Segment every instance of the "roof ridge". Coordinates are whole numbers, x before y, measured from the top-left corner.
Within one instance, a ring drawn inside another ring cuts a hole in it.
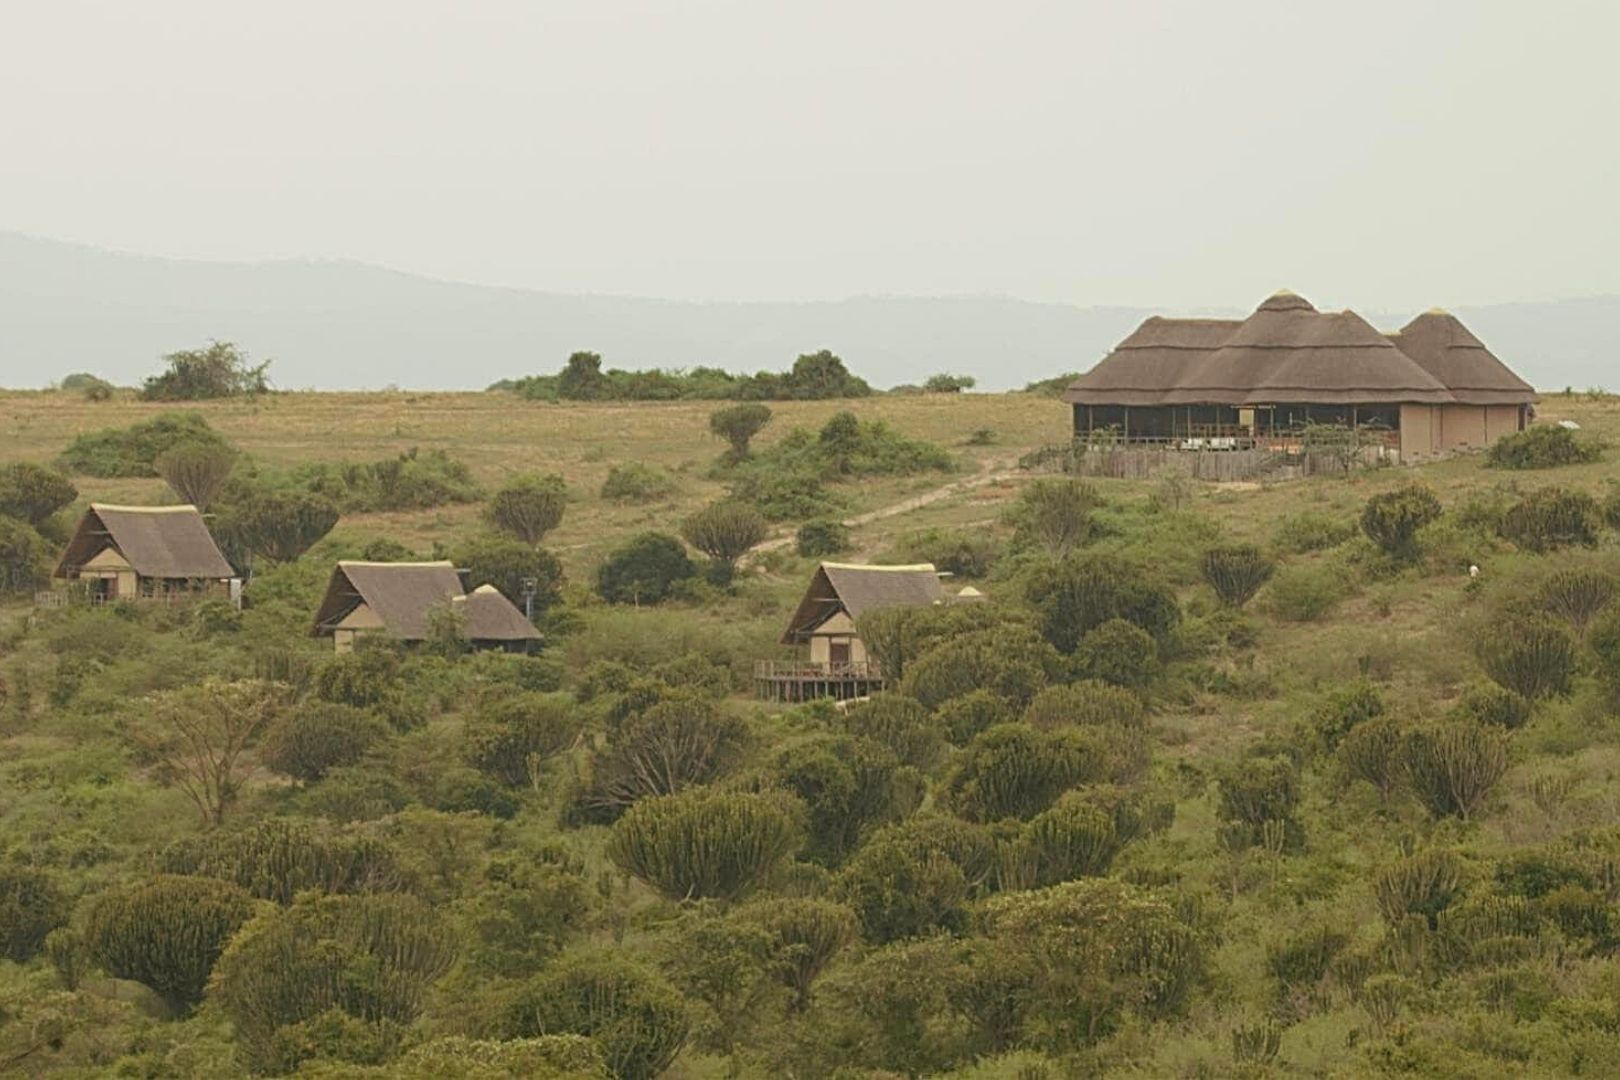
[[[416,561],[393,561],[349,560],[340,559],[336,562],[339,567],[356,566],[383,567],[454,567],[454,563],[448,560]]]
[[[847,570],[898,571],[938,573],[935,564],[931,563],[889,565],[840,563],[834,562],[823,562],[819,564],[823,568]]]
[[[91,502],[90,509],[99,512],[104,511],[150,513],[180,513],[184,512],[201,513],[194,504],[152,506],[144,506]]]

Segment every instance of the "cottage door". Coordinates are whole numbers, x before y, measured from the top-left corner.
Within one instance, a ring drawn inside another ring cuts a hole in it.
[[[835,669],[842,668],[847,668],[851,660],[851,645],[848,639],[835,639],[829,642],[830,653],[829,658],[831,666]]]

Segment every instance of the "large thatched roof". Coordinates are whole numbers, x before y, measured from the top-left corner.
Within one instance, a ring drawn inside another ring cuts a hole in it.
[[[1534,389],[1510,370],[1455,316],[1442,310],[1435,309],[1418,316],[1401,329],[1387,336],[1399,349],[1450,389],[1460,403],[1478,405],[1519,405],[1537,401]]]
[[[428,636],[430,612],[437,606],[450,606],[465,616],[467,637],[474,641],[537,640],[541,635],[502,593],[487,585],[465,595],[459,573],[449,561],[384,563],[344,560],[337,563],[315,620],[314,633],[326,634],[363,603],[377,616],[389,634],[407,641],[423,640]]]
[[[140,507],[93,503],[81,519],[56,571],[58,578],[81,567],[111,545],[141,577],[159,579],[226,579],[235,573],[213,539],[200,512],[194,506]]]
[[[832,563],[825,562],[820,564],[803,599],[794,614],[781,640],[783,644],[794,644],[840,610],[856,620],[869,611],[893,607],[926,607],[942,602],[943,594],[937,571],[933,564],[882,566]]]
[[[1353,311],[1321,312],[1297,294],[1283,291],[1268,298],[1244,321],[1150,318],[1093,369],[1072,383],[1064,399],[1077,404],[1138,406],[1216,404],[1236,406],[1287,403],[1351,404],[1478,403],[1469,383],[1485,366],[1477,355],[1463,351],[1474,346],[1500,368],[1493,385],[1522,395],[1513,401],[1529,401],[1528,388],[1494,358],[1453,318],[1448,326],[1419,326],[1411,353],[1421,343],[1435,359],[1431,362],[1408,353],[1404,331],[1394,336],[1381,334]],[[1500,385],[1503,375],[1515,384],[1511,387]],[[1445,345],[1434,345],[1444,335]]]

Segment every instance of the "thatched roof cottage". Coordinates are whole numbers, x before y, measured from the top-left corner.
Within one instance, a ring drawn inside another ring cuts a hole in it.
[[[140,507],[93,503],[80,520],[53,576],[57,580],[84,584],[93,603],[120,600],[164,600],[211,595],[239,600],[239,580],[206,526],[203,515],[193,506]]]
[[[491,586],[482,586],[467,595],[456,567],[448,561],[386,563],[343,560],[336,565],[315,618],[313,634],[333,637],[335,652],[349,652],[362,634],[384,634],[409,643],[425,640],[431,631],[431,614],[437,607],[460,613],[467,638],[474,647],[520,652],[533,650],[541,640],[541,634],[507,598]]]

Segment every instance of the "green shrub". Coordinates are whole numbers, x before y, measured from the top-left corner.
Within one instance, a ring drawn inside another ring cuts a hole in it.
[[[1600,508],[1604,522],[1611,529],[1620,530],[1620,486],[1611,482],[1601,502]]]
[[[972,389],[976,384],[976,379],[969,375],[956,375],[945,373],[940,373],[928,377],[922,386],[925,393],[958,393],[965,389]]]
[[[260,753],[261,760],[272,769],[305,782],[320,780],[329,769],[355,764],[375,745],[387,737],[388,727],[371,713],[350,706],[312,701],[295,708],[276,720],[268,731]]]
[[[1020,714],[1017,703],[988,690],[973,690],[946,700],[935,711],[936,717],[950,742],[957,745],[965,744],[987,728],[1017,720]]]
[[[181,502],[205,510],[220,496],[237,461],[237,454],[233,448],[212,442],[185,442],[164,451],[153,461],[154,468]]]
[[[711,413],[708,424],[711,433],[729,442],[731,455],[736,461],[748,457],[751,439],[772,419],[772,412],[768,406],[754,401],[720,408]]]
[[[363,764],[333,769],[319,782],[303,792],[300,804],[304,813],[339,823],[371,821],[399,812],[413,801],[412,793],[393,772],[383,767]]]
[[[1483,626],[1475,642],[1475,654],[1487,676],[1503,688],[1530,700],[1568,693],[1576,669],[1577,645],[1568,629],[1548,617],[1509,617]]]
[[[1451,711],[1453,719],[1470,720],[1480,724],[1494,725],[1510,731],[1527,724],[1532,714],[1532,702],[1514,691],[1494,684],[1480,684],[1467,689]]]
[[[1096,531],[1094,513],[1100,502],[1095,489],[1088,483],[1070,478],[1036,480],[1024,488],[1010,514],[1024,543],[1029,546],[1038,546],[1052,559],[1061,560],[1076,548],[1084,545],[1094,538]]]
[[[86,401],[99,402],[112,399],[115,388],[111,383],[91,373],[77,372],[63,377],[58,384],[58,388],[65,392],[75,392],[81,394]]]
[[[532,581],[532,599],[534,616],[537,620],[560,599],[564,578],[563,567],[553,552],[519,540],[493,535],[474,537],[454,550],[457,566],[467,571],[467,587],[472,590],[490,584],[522,610]]]
[[[1613,696],[1620,697],[1620,610],[1611,610],[1596,621],[1588,636],[1588,644],[1595,662],[1596,674]]]
[[[56,513],[71,504],[78,496],[78,490],[66,476],[54,470],[26,462],[16,462],[0,468],[0,516],[18,519],[37,529]]]
[[[1005,724],[985,730],[963,749],[946,780],[940,797],[957,812],[972,821],[991,822],[1007,818],[1029,819],[1048,807],[1064,792],[1080,784],[1104,779],[1109,768],[1105,754],[1098,742],[1080,729],[1037,730],[1022,724]]]
[[[1112,726],[1131,729],[1141,728],[1145,722],[1143,703],[1137,695],[1118,686],[1098,681],[1082,681],[1045,688],[1036,695],[1022,715],[1024,722],[1038,728],[1049,729],[1067,726]]]
[[[691,545],[712,559],[709,577],[712,584],[728,585],[733,577],[737,560],[749,550],[765,539],[770,530],[764,518],[753,506],[734,500],[724,500],[709,505],[687,518],[682,525],[682,535]]]
[[[20,964],[28,962],[44,945],[46,937],[66,920],[67,901],[52,876],[40,869],[25,864],[0,864],[0,957]]]
[[[1122,619],[1135,625],[1157,639],[1162,639],[1180,620],[1180,610],[1172,590],[1146,572],[1113,556],[1088,553],[1038,567],[1027,580],[1024,595],[1036,612],[1042,635],[1062,653],[1073,653],[1086,634],[1112,619]]]
[[[337,504],[323,495],[297,490],[259,490],[240,500],[233,498],[220,515],[219,532],[236,546],[276,562],[290,562],[301,557],[332,530],[340,516]]]
[[[828,490],[813,462],[785,463],[772,460],[751,460],[734,474],[728,489],[730,498],[752,505],[769,521],[776,522],[814,518],[840,509],[846,502]]]
[[[1106,621],[1082,637],[1074,653],[1075,670],[1086,678],[1121,687],[1140,688],[1147,686],[1158,676],[1160,670],[1157,643],[1147,632],[1123,619],[1116,618]]]
[[[212,995],[232,1023],[245,1062],[254,1072],[287,1072],[313,1051],[297,1034],[296,1029],[325,1014],[375,1032],[415,1020],[429,986],[447,970],[455,957],[453,936],[433,907],[414,897],[398,894],[326,896],[313,893],[299,898],[290,906],[262,912],[237,934],[217,963]]]
[[[49,580],[51,548],[40,534],[24,522],[12,518],[0,516],[0,594],[28,595],[41,587]]]
[[[591,817],[610,821],[638,800],[650,796],[669,795],[712,782],[737,764],[749,742],[746,724],[725,712],[709,697],[689,690],[665,694],[649,707],[626,718],[609,733],[607,749],[595,758],[590,783],[581,796]]]
[[[256,395],[269,391],[266,373],[269,362],[251,366],[246,352],[229,342],[211,341],[204,349],[176,351],[165,356],[166,370],[145,379],[140,398],[146,401],[192,401]]]
[[[1436,818],[1454,815],[1466,820],[1476,812],[1507,769],[1507,735],[1500,729],[1466,721],[1445,721],[1418,728],[1408,734],[1404,753],[1407,777],[1414,793]]]
[[[674,477],[666,469],[637,462],[626,462],[612,466],[599,494],[606,501],[634,504],[643,504],[667,499],[678,491],[678,485]]]
[[[935,710],[954,697],[984,689],[1020,705],[1029,701],[1048,681],[1050,672],[1058,667],[1058,658],[1049,645],[1027,630],[1019,632],[1011,630],[981,630],[946,639],[906,662],[904,678],[899,681],[900,692]],[[893,670],[884,659],[885,673]]]
[[[1544,580],[1536,591],[1536,602],[1547,612],[1570,623],[1578,634],[1584,634],[1588,624],[1612,602],[1620,588],[1612,575],[1593,568],[1574,567],[1555,571]]]
[[[779,864],[797,849],[802,840],[792,807],[772,796],[696,789],[677,794],[645,799],[632,806],[614,826],[607,851],[614,864],[672,901],[709,898],[733,901],[755,890]]]
[[[643,532],[615,550],[599,568],[597,575],[597,592],[610,603],[657,604],[668,598],[678,584],[695,576],[696,568],[678,539],[663,533]]]
[[[1375,880],[1375,892],[1380,912],[1391,928],[1399,928],[1408,916],[1421,916],[1431,929],[1437,926],[1439,915],[1460,895],[1461,867],[1455,856],[1444,850],[1429,850],[1399,859],[1379,872]]]
[[[981,579],[989,576],[999,557],[999,545],[992,535],[982,530],[968,531],[933,528],[911,532],[902,537],[884,560],[905,564],[930,563],[939,571],[958,578]]]
[[[1361,779],[1372,785],[1386,802],[1405,778],[1405,727],[1393,716],[1381,715],[1375,718],[1364,720],[1352,727],[1338,743],[1336,755],[1340,770],[1347,779]]]
[[[601,1049],[609,1070],[617,1080],[654,1080],[669,1068],[693,1034],[693,1016],[679,993],[659,976],[622,956],[609,953],[586,953],[562,959],[519,990],[496,1022],[499,1033],[504,1040],[563,1033],[587,1036]]]
[[[849,733],[870,739],[891,751],[901,763],[926,771],[938,761],[944,749],[943,731],[940,724],[920,702],[895,692],[882,692],[847,708],[842,715],[842,725]]]
[[[1419,530],[1438,519],[1442,512],[1440,502],[1429,488],[1421,484],[1411,483],[1400,488],[1374,496],[1366,502],[1360,518],[1362,532],[1388,555],[1399,560],[1413,560],[1418,553],[1417,536]]]
[[[771,777],[785,790],[801,798],[807,807],[807,841],[803,858],[830,866],[840,865],[872,829],[907,817],[921,803],[926,789],[919,772],[902,764],[892,751],[867,739],[838,735],[825,735],[789,746],[778,753],[771,766]]]
[[[371,462],[309,463],[295,468],[287,479],[292,486],[328,498],[344,512],[375,512],[417,510],[474,502],[481,496],[466,464],[439,448],[425,452],[413,447],[397,455]]]
[[[229,940],[253,913],[252,899],[238,886],[207,878],[163,875],[108,891],[94,898],[85,920],[85,937],[93,962],[114,976],[145,983],[175,1008],[187,1009],[199,1002],[210,973]]]
[[[1312,726],[1326,747],[1331,751],[1357,725],[1382,715],[1385,710],[1384,700],[1377,687],[1365,680],[1359,680],[1330,692],[1312,714]]]
[[[809,898],[764,899],[750,904],[736,912],[740,921],[759,927],[771,935],[773,964],[777,978],[793,993],[795,1010],[801,1011],[809,1004],[812,985],[826,967],[853,939],[855,927],[854,913],[844,905],[825,900]]]
[[[1595,547],[1602,519],[1596,500],[1589,494],[1550,486],[1533,492],[1508,509],[1499,528],[1500,535],[1522,549],[1536,553],[1543,553],[1571,546]]]
[[[1240,762],[1223,770],[1218,778],[1219,813],[1222,820],[1239,823],[1251,828],[1256,836],[1267,822],[1288,822],[1293,820],[1299,801],[1298,770],[1292,762],[1280,757],[1257,757]]]
[[[1295,622],[1311,622],[1322,618],[1332,611],[1345,596],[1346,586],[1343,571],[1339,568],[1325,564],[1285,566],[1272,581],[1268,596],[1271,609],[1280,618]]]
[[[940,929],[960,932],[968,924],[968,903],[983,892],[995,866],[995,844],[987,829],[948,817],[919,815],[899,824],[879,829],[857,850],[837,879],[834,892],[854,910],[866,941],[880,943],[918,937]]]
[[[499,856],[491,861],[455,909],[462,923],[473,931],[466,939],[467,960],[480,971],[502,977],[521,977],[556,958],[570,939],[586,930],[598,899],[594,886],[572,868],[547,862],[536,863],[525,857]]]
[[[465,729],[465,756],[468,764],[511,787],[537,783],[537,769],[546,760],[572,745],[582,735],[583,723],[568,694],[529,693],[501,695],[483,704],[467,722]]]
[[[387,842],[367,832],[336,828],[317,820],[265,818],[239,830],[217,831],[176,841],[162,851],[156,863],[163,873],[212,878],[236,885],[258,898],[289,905],[300,892],[313,889],[328,893],[349,893],[395,889],[403,879],[395,850]]]
[[[1334,960],[1350,943],[1350,935],[1340,928],[1318,925],[1294,931],[1267,948],[1267,968],[1285,993],[1308,992],[1316,987],[1328,973]]]
[[[851,546],[850,529],[839,520],[823,518],[807,522],[798,529],[796,536],[796,550],[801,557],[818,558],[837,555],[849,550]]]
[[[226,447],[225,441],[211,429],[200,413],[166,413],[123,429],[106,429],[76,436],[61,455],[60,462],[69,472],[101,478],[152,477],[158,476],[154,464],[158,456],[174,445],[203,442]]]
[[[1294,554],[1304,554],[1336,547],[1356,535],[1357,527],[1355,521],[1319,512],[1308,511],[1284,517],[1278,525],[1273,542],[1278,551]]]
[[[1485,458],[1486,467],[1519,470],[1548,468],[1593,462],[1601,457],[1602,447],[1577,435],[1575,431],[1553,424],[1533,425],[1521,432],[1500,438],[1488,448]]]
[[[557,527],[562,520],[568,499],[566,485],[560,475],[521,474],[512,478],[493,493],[485,509],[486,520],[494,527],[529,545],[538,545],[545,535]]]
[[[1275,569],[1274,563],[1252,544],[1228,547],[1212,548],[1205,553],[1202,565],[1204,578],[1224,604],[1242,608],[1271,577]]]
[[[1091,791],[1072,791],[1061,796],[1053,806],[1031,819],[1014,845],[1002,874],[1003,888],[1041,888],[1079,878],[1106,874],[1118,854],[1141,831],[1141,818],[1135,807],[1125,800],[1105,800]]]

